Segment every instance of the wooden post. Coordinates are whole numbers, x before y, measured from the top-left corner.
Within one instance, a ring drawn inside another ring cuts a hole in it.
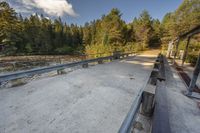
[[[154,100],[155,95],[155,91],[156,87],[155,85],[147,84],[147,85],[142,95],[142,101],[141,114],[145,115],[143,116],[151,117],[153,113],[154,105],[155,98]]]
[[[168,46],[167,55],[166,55],[169,59],[170,57],[170,56],[173,45],[174,42],[172,41],[173,42],[169,42]]]
[[[118,51],[114,51],[113,53],[114,59],[120,59],[120,52]]]
[[[15,63],[12,63],[13,67],[13,71],[16,71]]]
[[[176,47],[174,55],[173,63],[174,65],[175,61],[178,51],[178,48],[180,40],[179,38],[176,44],[176,45],[175,49]]]
[[[187,56],[189,43],[190,43],[190,37],[187,38],[187,43],[185,49],[182,61],[182,66],[183,66]]]
[[[98,64],[103,64],[103,60],[98,60]]]
[[[200,72],[200,51],[199,54],[198,58],[193,74],[190,84],[189,88],[188,91],[189,89],[188,95],[191,95],[194,88],[196,84],[196,82],[198,78],[198,76]]]

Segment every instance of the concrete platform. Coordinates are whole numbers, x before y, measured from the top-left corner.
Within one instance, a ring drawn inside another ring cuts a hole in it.
[[[169,65],[167,64],[165,65],[166,71],[166,82],[158,82],[158,87],[156,91],[156,107],[154,112],[153,133],[199,133],[200,131],[200,108],[196,105],[199,101],[195,99],[189,98],[182,93],[187,89],[185,85],[178,75],[175,69]]]
[[[144,56],[129,57],[123,60],[119,60],[94,66],[89,66],[88,68],[76,70],[68,74],[36,80],[25,85],[13,88],[5,88],[0,90],[0,133],[116,133],[119,129],[130,108],[131,104],[139,91],[145,84],[148,79],[153,67],[156,55],[151,57],[143,55]]]

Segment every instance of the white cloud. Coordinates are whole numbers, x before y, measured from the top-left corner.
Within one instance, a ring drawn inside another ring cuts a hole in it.
[[[65,12],[66,13],[71,16],[75,16],[73,17],[77,16],[77,15],[73,9],[72,5],[65,0],[34,0],[36,5],[40,8],[41,8],[48,14],[53,14],[58,16],[62,16]]]
[[[63,16],[65,13],[69,15],[75,17],[79,15],[74,11],[72,4],[71,4],[66,0],[21,0],[21,2],[27,7],[25,8],[29,8],[32,7],[41,9],[46,13],[50,15],[57,16]]]

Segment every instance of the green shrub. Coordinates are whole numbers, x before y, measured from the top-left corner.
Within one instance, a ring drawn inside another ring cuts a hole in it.
[[[196,63],[198,58],[198,52],[191,52],[193,53],[189,53],[186,59],[186,62],[191,63],[192,66],[195,66]]]
[[[70,53],[74,50],[72,48],[68,46],[66,46],[59,48],[55,49],[55,52],[58,54],[65,54]]]
[[[94,58],[95,57],[99,57],[113,55],[111,54],[115,51],[127,52],[140,51],[142,49],[141,44],[132,43],[128,43],[124,45],[122,44],[100,44],[86,45],[85,49],[85,53],[88,55],[89,55]],[[103,54],[97,54],[99,53],[105,53]]]

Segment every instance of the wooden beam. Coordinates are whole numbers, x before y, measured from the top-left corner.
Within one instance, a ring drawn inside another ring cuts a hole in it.
[[[188,49],[190,41],[191,38],[189,36],[187,39],[187,43],[185,48],[183,57],[182,62],[182,66],[183,66],[186,59],[188,53]]]
[[[200,33],[200,29],[197,29],[197,30],[187,35],[187,37],[192,37],[197,34]]]
[[[183,34],[178,37],[182,39],[183,39],[187,37],[191,37],[195,35],[196,34],[200,33],[200,25],[198,25],[198,26]]]

